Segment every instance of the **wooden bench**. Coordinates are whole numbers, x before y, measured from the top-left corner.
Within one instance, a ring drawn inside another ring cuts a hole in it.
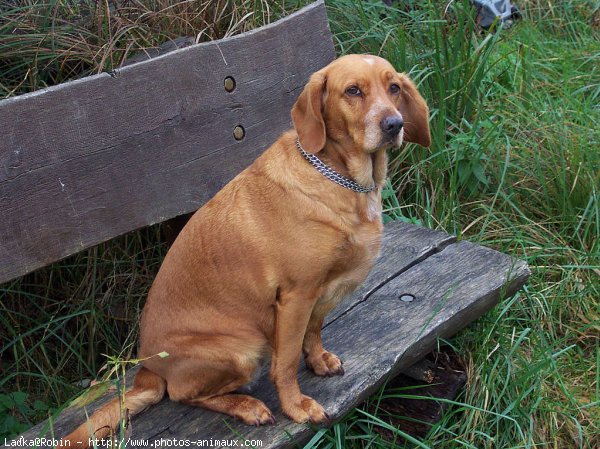
[[[196,210],[292,125],[289,110],[311,73],[330,62],[336,56],[322,0],[275,23],[235,37],[184,48],[115,70],[0,102],[0,122],[4,126],[0,143],[0,260],[0,282],[7,281],[116,236]],[[503,254],[456,238],[445,233],[397,222],[386,225],[381,255],[364,285],[328,317],[323,333],[325,345],[345,360],[345,376],[321,379],[301,367],[299,377],[303,391],[317,399],[336,421],[397,373],[409,367],[434,348],[439,338],[449,337],[521,287],[530,273],[525,263]],[[154,447],[173,447],[163,440],[238,439],[261,440],[264,447],[280,447],[305,441],[315,432],[312,426],[295,424],[283,416],[273,387],[264,374],[252,392],[274,411],[277,425],[250,428],[225,416],[165,400],[133,419],[131,438],[156,442]],[[61,437],[86,418],[82,409],[67,409],[57,419],[37,425],[23,435],[24,439]],[[87,414],[108,399],[104,398],[87,407]]]

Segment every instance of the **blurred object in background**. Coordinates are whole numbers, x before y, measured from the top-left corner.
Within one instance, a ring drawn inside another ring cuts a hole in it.
[[[511,4],[510,0],[471,0],[477,9],[477,22],[482,28],[487,29],[497,24],[501,24],[505,27],[509,27],[513,25],[513,21],[522,17],[520,12],[517,7]]]

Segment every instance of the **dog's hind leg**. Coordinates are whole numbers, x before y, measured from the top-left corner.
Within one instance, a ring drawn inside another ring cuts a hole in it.
[[[171,360],[167,384],[167,390],[172,400],[226,414],[240,420],[249,425],[260,425],[276,422],[270,410],[263,402],[248,395],[232,393],[237,389],[251,382],[258,368],[259,357],[244,357],[239,354],[223,352],[218,356],[213,353],[213,358],[175,359]]]

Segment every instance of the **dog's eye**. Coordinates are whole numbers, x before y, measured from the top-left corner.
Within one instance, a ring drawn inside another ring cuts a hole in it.
[[[352,96],[361,96],[362,94],[362,93],[358,87],[353,85],[353,86],[348,87],[345,92],[347,95]]]
[[[390,88],[390,92],[394,95],[396,95],[400,93],[400,87],[399,85],[394,83],[395,84],[391,84]]]

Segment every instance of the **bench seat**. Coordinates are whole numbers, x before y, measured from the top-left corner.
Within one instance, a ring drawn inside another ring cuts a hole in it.
[[[386,224],[381,253],[373,270],[361,287],[334,310],[327,320],[322,333],[325,347],[340,356],[344,362],[345,376],[320,379],[301,365],[299,376],[302,391],[313,397],[323,405],[333,421],[339,420],[390,378],[408,368],[436,347],[439,338],[448,338],[490,309],[502,298],[515,294],[530,274],[526,263],[494,250],[465,241],[459,241],[446,233],[399,222]],[[131,438],[152,442],[155,447],[173,447],[163,440],[260,440],[263,448],[283,448],[306,442],[318,428],[307,424],[295,424],[282,415],[275,390],[265,370],[251,389],[251,394],[262,400],[271,408],[277,420],[276,425],[249,427],[225,415],[173,402],[167,399],[131,419]],[[48,422],[39,424],[24,434],[25,438],[63,436],[86,419],[82,409],[68,409],[50,426]],[[88,415],[108,399],[104,398],[87,407]]]

